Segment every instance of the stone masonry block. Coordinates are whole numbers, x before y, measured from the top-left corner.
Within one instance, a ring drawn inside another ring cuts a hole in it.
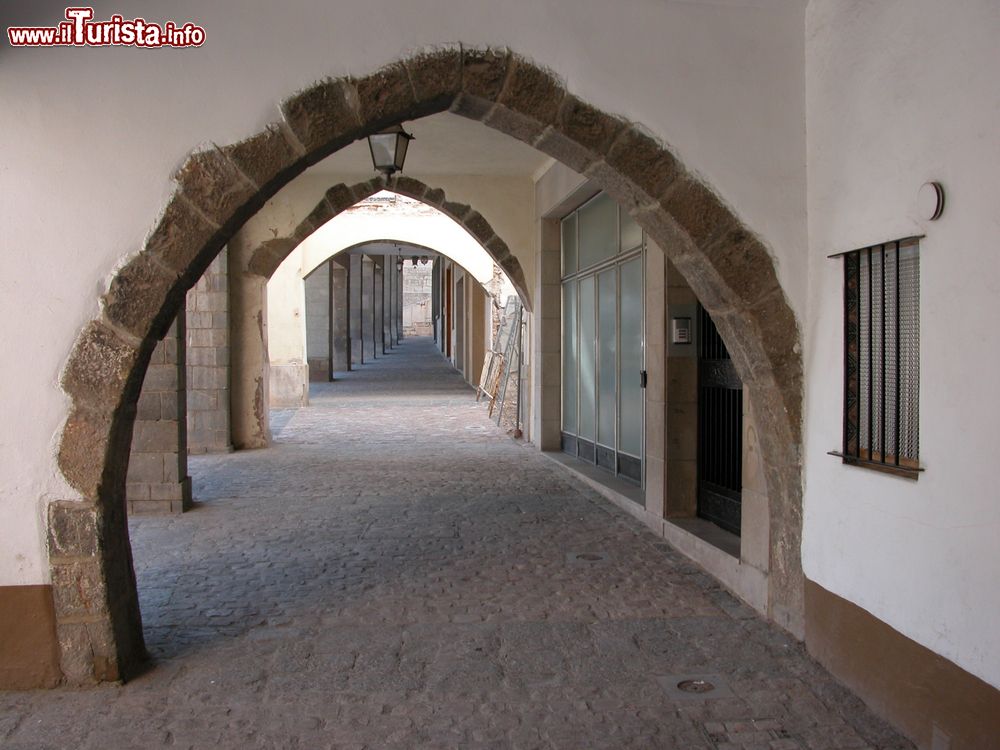
[[[446,108],[462,88],[462,53],[461,48],[455,47],[418,55],[404,61],[412,86],[416,102],[420,105],[431,103]]]
[[[511,55],[507,49],[487,48],[462,48],[462,73],[461,90],[466,95],[491,102],[496,101],[503,87]]]
[[[174,364],[155,364],[148,367],[143,384],[143,391],[148,393],[168,391],[176,391],[178,387],[178,367]]]
[[[339,213],[354,205],[358,201],[349,185],[340,183],[328,189],[325,194],[325,200],[335,214]]]
[[[175,192],[167,205],[156,226],[146,241],[145,250],[156,256],[170,268],[182,273],[198,260],[207,249],[210,253],[214,244],[222,245],[215,238],[217,229],[203,218],[179,193]]]
[[[679,162],[667,148],[636,126],[632,125],[622,130],[611,146],[605,159],[608,165],[641,190],[652,200],[658,200],[681,174],[683,170]]]
[[[725,233],[735,228],[736,220],[733,214],[725,205],[720,198],[701,182],[690,175],[684,175],[675,180],[660,202],[662,208],[668,212],[698,247],[705,248]]]
[[[136,420],[156,420],[161,418],[161,405],[159,393],[146,392],[144,388],[137,402]]]
[[[158,453],[176,449],[178,445],[178,423],[174,420],[160,420],[153,422],[137,422],[134,426],[132,448],[133,452],[153,452]]]
[[[145,453],[136,450],[132,452],[129,463],[129,467],[126,481],[129,485],[141,483],[147,484],[164,481],[164,454],[159,452]]]
[[[99,407],[109,413],[117,407],[128,384],[135,376],[135,370],[140,358],[140,350],[134,345],[125,341],[109,328],[96,321],[90,323],[78,338],[62,376],[62,388],[77,402]]]
[[[175,175],[175,179],[181,187],[184,196],[211,221],[220,226],[228,222],[235,212],[257,193],[258,189],[218,148],[191,154]]]
[[[304,148],[310,164],[331,153],[338,146],[355,140],[361,133],[358,109],[358,94],[353,84],[343,80],[327,80],[316,84],[284,101],[281,105],[281,110],[289,128]]]
[[[102,299],[105,316],[110,321],[138,338],[161,337],[170,321],[183,303],[184,289],[178,282],[178,275],[155,261],[150,253],[141,253],[133,259],[115,275],[108,291]]]
[[[750,232],[742,227],[737,227],[704,249],[704,255],[731,291],[732,303],[733,307],[746,307],[754,304],[775,291],[779,285],[774,269],[774,263],[764,244]]]
[[[56,559],[60,557],[90,557],[97,554],[100,523],[99,512],[96,506],[89,503],[77,502],[55,502],[48,506],[48,548],[50,559]]]
[[[403,64],[396,63],[385,67],[367,76],[354,80],[357,91],[361,120],[367,128],[379,129],[406,119],[412,119],[430,113],[417,105],[407,71]]]
[[[514,56],[505,84],[497,101],[509,110],[528,117],[543,125],[555,125],[561,104],[566,94],[562,84],[553,74],[522,58]]]
[[[252,182],[259,186],[264,186],[278,176],[294,167],[300,155],[288,141],[279,125],[272,124],[266,127],[263,131],[232,145],[225,146],[220,149]]]
[[[100,615],[106,611],[108,605],[106,588],[99,559],[94,559],[55,564],[51,566],[52,588],[56,614],[57,618],[64,619],[75,617]]]
[[[478,240],[481,244],[485,244],[495,233],[487,220],[477,211],[473,210],[464,218],[463,223],[464,228]]]
[[[568,95],[564,98],[553,127],[573,142],[599,156],[603,155],[607,152],[618,133],[624,128],[625,124],[622,120],[607,114],[572,95]]]

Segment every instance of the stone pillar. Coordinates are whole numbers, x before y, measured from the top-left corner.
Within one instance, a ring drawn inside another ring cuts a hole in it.
[[[390,350],[394,347],[395,343],[392,333],[394,314],[394,291],[392,286],[395,257],[390,255],[383,255],[382,278],[383,300],[383,338],[386,351]]]
[[[157,344],[148,367],[138,403],[126,484],[127,513],[181,513],[191,507],[191,480],[187,473],[185,333],[185,315],[181,314],[173,324],[164,339]]]
[[[269,373],[266,330],[266,278],[250,271],[248,267],[252,249],[245,248],[240,244],[231,243],[229,249],[231,342],[231,422],[233,446],[238,450],[268,447],[270,440],[268,405],[269,391]]]
[[[331,365],[333,373],[349,371],[351,367],[350,302],[350,256],[339,257],[330,261],[330,339]]]
[[[403,284],[402,269],[395,270],[396,285],[395,292],[396,308],[395,317],[397,333],[396,334],[396,344],[400,343],[403,339],[403,314],[402,312],[404,300],[403,293]]]
[[[361,365],[364,361],[363,312],[363,256],[353,254],[348,256],[349,264],[349,324],[351,347],[351,359],[352,365]]]
[[[487,320],[489,297],[483,288],[475,283],[472,294],[473,300],[471,319],[471,365],[469,381],[473,386],[478,386],[481,378],[487,344]],[[517,366],[512,362],[510,366]]]
[[[376,356],[381,356],[385,354],[387,348],[386,344],[385,327],[386,316],[385,311],[384,275],[382,264],[385,256],[374,256],[373,261],[373,321],[374,341]]]
[[[433,259],[431,288],[432,290],[432,320],[434,341],[438,343],[439,350],[442,342],[441,333],[442,308],[441,303],[441,261],[439,257]]]
[[[374,303],[374,264],[368,256],[361,256],[361,275],[362,279],[361,304],[363,355],[364,361],[371,361],[375,359],[375,333],[374,322],[375,318]]]
[[[531,362],[534,369],[531,375],[533,393],[532,402],[532,434],[542,451],[557,451],[561,449],[561,342],[561,227],[558,219],[542,219],[540,225],[541,234],[537,259],[535,304],[532,316],[535,334],[532,338],[534,350]]]
[[[228,263],[227,252],[225,248],[212,263],[198,282],[188,293],[186,304],[187,345],[186,350],[187,378],[187,441],[189,454],[232,451],[230,431],[230,382]]]
[[[332,353],[330,348],[331,336],[331,283],[330,270],[331,262],[327,261],[319,266],[303,280],[304,292],[306,340],[306,360],[308,368],[308,377],[311,382],[327,382],[331,379],[332,369]]]

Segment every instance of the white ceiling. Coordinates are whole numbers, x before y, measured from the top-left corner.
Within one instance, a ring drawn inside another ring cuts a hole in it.
[[[445,112],[403,123],[405,129],[416,137],[410,144],[403,173],[419,179],[424,175],[462,174],[467,175],[532,176],[549,158],[529,146],[473,120]],[[363,139],[346,147],[313,166],[310,172],[334,175],[353,175],[374,174],[367,142]]]

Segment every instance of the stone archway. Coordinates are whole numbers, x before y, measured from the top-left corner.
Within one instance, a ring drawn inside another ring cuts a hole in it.
[[[269,277],[291,251],[303,240],[339,214],[382,190],[386,190],[418,201],[437,210],[454,221],[467,232],[504,271],[521,298],[526,310],[531,311],[531,299],[519,261],[511,252],[507,244],[480,213],[468,205],[449,201],[442,189],[432,187],[418,180],[400,174],[387,179],[377,178],[351,185],[339,183],[329,188],[303,221],[287,237],[277,237],[263,243],[253,251],[248,270],[260,276]]]
[[[447,200],[445,192],[410,177],[395,176],[387,180],[381,177],[353,184],[339,183],[330,187],[302,221],[287,236],[273,237],[252,248],[236,267],[231,266],[229,274],[240,282],[232,287],[239,292],[239,302],[231,312],[231,320],[236,336],[242,340],[240,367],[233,369],[232,396],[235,407],[232,411],[234,445],[240,449],[266,447],[269,443],[269,402],[264,374],[267,347],[263,334],[263,300],[267,283],[278,267],[299,244],[341,213],[384,189],[417,200],[449,217],[470,235],[510,278],[526,309],[531,311],[531,300],[520,264],[507,245],[481,213],[467,205]]]
[[[391,124],[449,110],[524,141],[590,177],[630,211],[655,243],[663,248],[716,321],[754,401],[771,507],[770,615],[780,624],[801,633],[803,583],[800,559],[802,366],[798,328],[765,246],[705,184],[687,170],[670,150],[636,125],[597,109],[570,93],[555,75],[507,49],[452,47],[407,58],[363,77],[321,81],[281,103],[282,120],[240,143],[192,154],[175,176],[176,189],[141,251],[116,274],[104,299],[101,315],[82,330],[64,371],[61,385],[73,401],[57,455],[61,471],[83,500],[49,505],[49,552],[63,675],[70,684],[129,677],[145,654],[124,506],[124,486],[136,402],[152,349],[180,309],[186,293],[233,234],[287,182],[337,149]],[[468,226],[479,221],[469,210],[454,208]]]

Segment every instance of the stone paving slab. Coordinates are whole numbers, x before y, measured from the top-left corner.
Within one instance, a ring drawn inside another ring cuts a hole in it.
[[[0,694],[0,747],[6,748],[390,748],[668,748],[720,750],[903,749],[912,748],[807,656],[800,644],[759,618],[689,560],[532,450],[509,439],[488,420],[472,391],[424,339],[408,339],[400,349],[329,384],[313,384],[311,407],[274,413],[276,446],[267,450],[191,457],[197,507],[181,517],[133,519],[130,523],[145,631],[153,662],[146,673],[124,686]],[[672,700],[657,681],[658,675],[721,675],[730,697]]]

